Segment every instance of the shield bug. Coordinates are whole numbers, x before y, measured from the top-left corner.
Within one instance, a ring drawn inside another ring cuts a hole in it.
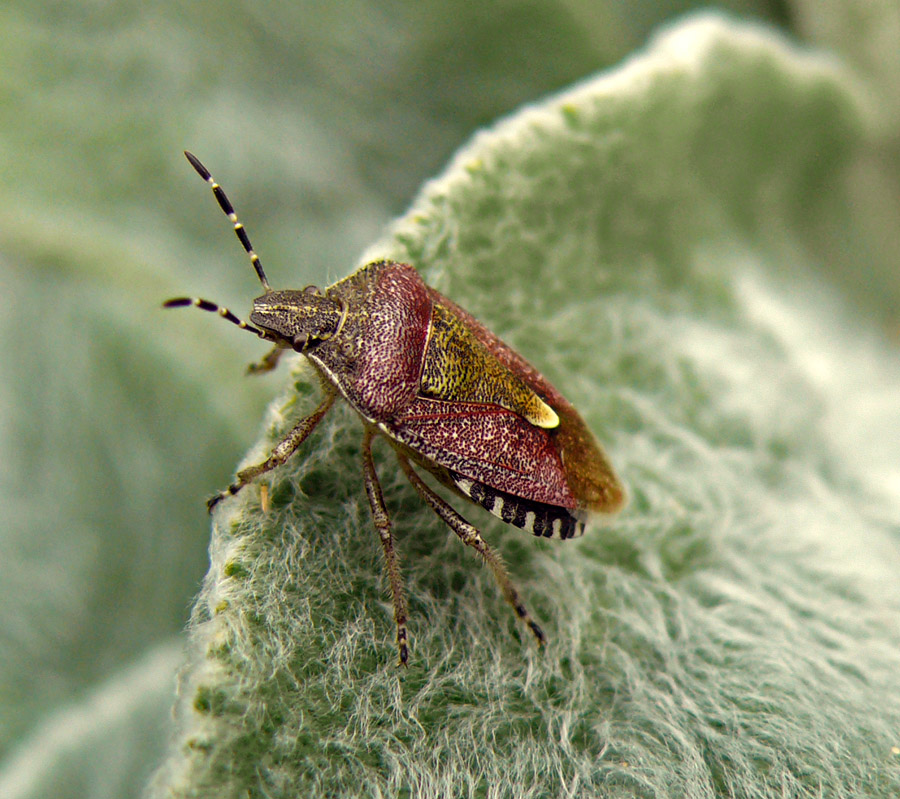
[[[240,471],[231,485],[208,501],[209,511],[258,477],[286,462],[328,412],[336,397],[341,396],[361,418],[363,480],[375,527],[380,537],[393,604],[400,664],[408,662],[407,614],[391,525],[371,455],[372,438],[382,435],[393,448],[401,468],[423,500],[467,546],[473,547],[490,567],[506,600],[542,645],[545,636],[528,611],[502,563],[477,530],[423,480],[415,466],[431,474],[439,483],[511,524],[539,536],[566,539],[581,535],[590,513],[613,513],[622,506],[625,494],[605,454],[575,409],[534,367],[460,307],[426,284],[412,266],[390,261],[372,262],[326,289],[272,290],[246,233],[225,193],[198,159],[186,151],[189,162],[211,188],[248,255],[265,292],[253,301],[249,324],[213,302],[189,297],[167,300],[165,307],[192,306],[216,313],[275,346],[250,372],[271,371],[284,351],[293,349],[306,357],[319,375],[324,397],[313,413],[296,424],[263,462]]]

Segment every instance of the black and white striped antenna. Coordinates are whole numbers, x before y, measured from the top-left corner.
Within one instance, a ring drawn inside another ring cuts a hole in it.
[[[232,224],[236,235],[247,253],[262,285],[267,293],[271,291],[268,281],[259,258],[252,246],[243,224],[238,220],[235,210],[221,187],[214,179],[209,171],[198,158],[188,151],[183,151],[186,158],[201,177],[209,184],[218,203]]]
[[[236,235],[247,253],[266,294],[272,290],[269,285],[259,257],[255,252],[246,232],[225,192],[198,158],[188,151],[183,151],[186,158],[201,177],[209,184],[218,203],[231,222]],[[162,305],[167,308],[191,306],[217,314],[239,327],[255,334],[264,339],[269,338],[263,331],[240,319],[228,309],[208,300],[194,297],[181,297],[168,300]]]

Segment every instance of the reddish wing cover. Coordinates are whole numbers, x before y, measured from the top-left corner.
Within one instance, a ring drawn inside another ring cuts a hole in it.
[[[392,436],[413,450],[438,464],[484,484],[516,496],[571,509],[576,508],[576,501],[568,487],[564,470],[555,446],[548,432],[533,426],[516,414],[496,405],[450,402],[420,397],[387,425]]]
[[[560,426],[551,430],[540,430],[521,420],[536,436],[544,438],[554,453],[553,461],[563,473],[569,495],[574,497],[576,507],[603,513],[615,513],[625,504],[625,493],[608,460],[590,430],[574,408],[546,378],[519,354],[467,312],[432,288],[427,287],[432,300],[448,308],[464,321],[471,332],[498,360],[522,379],[554,409],[560,418]],[[503,484],[487,483],[496,489],[505,490]],[[537,500],[538,497],[525,494],[520,496]]]

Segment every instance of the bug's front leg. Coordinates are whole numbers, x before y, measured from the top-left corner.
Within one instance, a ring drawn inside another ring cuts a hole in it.
[[[398,452],[397,457],[404,472],[414,487],[429,506],[466,545],[475,549],[491,569],[505,599],[513,608],[516,614],[529,628],[540,646],[544,645],[546,639],[542,630],[530,615],[500,558],[481,536],[480,532],[424,483],[407,459]]]
[[[287,351],[285,348],[276,346],[258,361],[249,364],[246,370],[248,374],[260,374],[268,372],[275,369],[282,354]]]
[[[399,665],[407,666],[408,654],[407,611],[402,588],[402,580],[398,558],[393,546],[393,540],[390,519],[384,503],[382,491],[377,477],[371,452],[372,431],[367,427],[364,434],[362,449],[365,487],[375,527],[379,534],[385,560],[385,568],[392,596],[395,622],[397,627],[397,641],[399,656]]]
[[[289,432],[274,448],[271,454],[264,462],[249,467],[238,472],[236,481],[210,499],[206,504],[210,513],[221,500],[237,494],[246,485],[259,476],[285,463],[318,424],[333,404],[335,397],[335,392],[327,392],[322,402],[311,415],[299,421]]]

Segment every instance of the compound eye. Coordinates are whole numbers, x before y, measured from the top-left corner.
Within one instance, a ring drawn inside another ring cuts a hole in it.
[[[308,344],[309,340],[307,336],[298,334],[298,335],[294,337],[292,341],[292,345],[295,350],[299,352],[303,352],[306,348]]]
[[[314,285],[307,285],[302,291],[306,294],[312,294],[310,295],[320,296],[320,291],[318,287]]]

